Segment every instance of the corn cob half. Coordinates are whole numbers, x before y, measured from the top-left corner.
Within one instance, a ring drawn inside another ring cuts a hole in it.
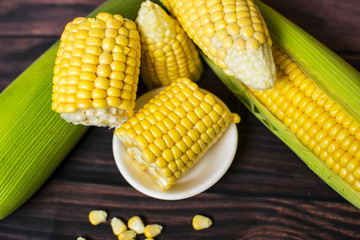
[[[228,75],[233,76],[240,80],[252,89],[261,90],[269,89],[273,87],[275,83],[275,68],[272,56],[271,48],[272,42],[266,25],[258,8],[252,0],[163,0],[161,1],[178,20],[188,35],[199,47],[207,57],[208,57]]]
[[[115,134],[125,145],[129,154],[142,169],[146,169],[163,189],[168,189],[180,179],[219,138],[232,122],[239,122],[240,118],[236,114],[232,114],[224,104],[212,94],[201,91],[196,84],[185,78],[180,78],[172,83],[153,98],[146,104],[130,119],[115,130]]]
[[[77,124],[114,127],[119,125],[128,117],[133,115],[135,104],[140,63],[140,45],[139,36],[134,22],[121,16],[103,12],[98,14],[95,18],[84,18],[80,17],[67,24],[63,33],[55,62],[53,82],[53,100],[52,109],[59,113],[66,121]]]
[[[202,63],[198,52],[194,44],[185,33],[176,19],[169,15],[158,5],[148,0],[141,5],[136,21],[140,35],[142,57],[141,60],[141,77],[144,82],[150,89],[161,86],[164,86],[181,77],[188,78],[194,81],[199,80],[203,71]]]

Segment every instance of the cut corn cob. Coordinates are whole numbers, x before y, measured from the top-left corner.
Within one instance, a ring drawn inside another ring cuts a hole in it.
[[[103,12],[98,14],[95,18],[86,18],[80,17],[67,24],[63,33],[55,62],[53,82],[53,100],[52,109],[59,113],[66,121],[77,124],[114,127],[119,125],[128,117],[132,116],[134,111],[141,56],[139,36],[134,22],[121,16]]]
[[[257,6],[254,4],[253,0],[228,0],[224,1],[218,0],[160,0],[178,20],[188,35],[199,47],[203,52],[207,56],[229,76],[233,76],[240,80],[252,89],[261,90],[269,89],[273,87],[275,83],[275,69],[271,51],[272,42],[266,25]]]
[[[360,170],[359,163],[360,157],[359,110],[359,100],[358,96],[360,73],[353,68],[338,56],[288,20],[261,2],[256,0],[269,26],[269,30],[274,37],[274,44],[290,52],[294,59],[290,59],[282,50],[274,50],[275,61],[278,71],[278,79],[274,89],[265,91],[255,91],[244,86],[234,79],[225,75],[223,71],[204,56],[205,61],[210,65],[223,82],[266,126],[295,152],[317,175],[351,203],[360,208],[360,191],[359,184]],[[348,97],[353,96],[353,101]]]
[[[180,78],[172,83],[153,98],[146,104],[131,118],[126,122],[122,124],[120,128],[116,129],[115,133],[125,145],[129,154],[142,169],[147,169],[148,171],[162,188],[168,189],[178,181],[219,138],[232,122],[240,122],[239,116],[232,114],[224,104],[212,94],[201,91],[195,83],[188,79],[184,78]]]
[[[178,78],[183,77],[196,81],[200,78],[203,71],[203,68],[199,54],[195,46],[178,23],[176,19],[170,16],[158,5],[148,0],[141,5],[136,21],[140,35],[142,59],[141,60],[141,77],[144,82],[150,89],[161,86],[167,85]]]

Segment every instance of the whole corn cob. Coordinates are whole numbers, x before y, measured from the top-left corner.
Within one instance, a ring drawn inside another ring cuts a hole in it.
[[[170,16],[158,5],[148,0],[141,5],[136,21],[140,35],[142,59],[141,60],[141,78],[149,89],[167,85],[173,81],[181,77],[189,78],[193,81],[199,80],[203,71],[203,68],[199,54],[195,46],[178,23],[176,19]]]
[[[53,100],[52,109],[59,113],[66,121],[77,124],[114,127],[119,125],[128,117],[132,116],[134,111],[140,63],[140,45],[139,36],[134,22],[121,16],[103,12],[98,14],[95,18],[86,18],[80,17],[67,24],[63,33],[55,62],[53,82]]]
[[[253,89],[260,90],[271,89],[275,83],[275,69],[271,51],[272,42],[266,25],[258,8],[252,0],[160,0],[178,20],[188,35],[199,47],[207,57],[208,57],[228,75],[239,79],[249,87]]]
[[[241,84],[235,79],[226,75],[221,69],[204,56],[205,60],[229,89],[276,135],[288,145],[317,175],[351,203],[360,208],[359,167],[360,154],[359,113],[359,101],[358,96],[360,73],[353,68],[338,56],[308,34],[272,9],[259,1],[256,1],[268,25],[275,44],[280,49],[274,49],[274,55],[277,72],[277,82],[274,89],[263,91],[252,90]],[[291,53],[292,59],[281,49]],[[351,101],[350,96],[354,97]]]
[[[122,124],[120,128],[116,129],[115,133],[125,145],[129,153],[141,168],[149,170],[148,171],[162,188],[168,189],[180,179],[219,138],[232,122],[239,122],[240,120],[236,114],[231,114],[227,107],[218,99],[210,93],[205,93],[199,89],[196,84],[185,78],[180,78],[172,83],[153,98],[146,104],[131,118],[126,122]]]

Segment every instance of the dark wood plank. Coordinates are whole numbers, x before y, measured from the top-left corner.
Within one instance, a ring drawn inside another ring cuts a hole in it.
[[[290,150],[255,118],[231,93],[217,78],[211,69],[207,68],[198,85],[213,92],[227,103],[231,110],[240,114],[243,121],[238,125],[239,145],[233,164],[223,178],[211,188],[200,195],[182,201],[162,201],[145,196],[131,187],[119,173],[113,160],[111,143],[113,131],[105,128],[91,128],[45,184],[30,200],[10,216],[0,222],[0,239],[11,240],[74,239],[80,235],[87,236],[89,240],[114,239],[108,222],[95,227],[88,222],[87,215],[93,209],[106,209],[109,213],[109,218],[116,216],[126,220],[135,215],[140,215],[148,223],[159,223],[165,226],[163,234],[155,239],[340,239],[358,239],[359,217],[360,211],[347,202],[323,182]],[[85,15],[103,2],[103,0],[76,0],[72,1],[54,0],[14,0],[0,2],[0,92],[39,56],[58,39],[64,25],[75,17]],[[263,0],[302,27],[336,52],[360,71],[360,57],[359,8],[356,8],[357,0],[345,0],[340,2],[332,0],[307,1]],[[214,225],[209,229],[202,231],[194,231],[191,226],[191,217],[199,213],[210,216],[214,221]]]

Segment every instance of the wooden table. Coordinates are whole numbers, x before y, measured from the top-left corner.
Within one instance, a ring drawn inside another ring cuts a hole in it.
[[[359,239],[360,223],[360,210],[351,205],[323,182],[290,150],[253,116],[218,79],[210,69],[207,68],[200,82],[200,86],[213,92],[226,102],[232,110],[242,116],[242,122],[238,125],[239,145],[233,164],[223,178],[212,187],[203,193],[189,199],[176,201],[166,201],[154,199],[144,195],[133,188],[126,182],[116,167],[112,153],[112,141],[113,131],[106,128],[91,128],[44,185],[30,200],[11,215],[0,222],[0,239],[5,240],[74,239],[81,235],[91,239],[116,239],[111,231],[109,222],[94,227],[87,221],[89,211],[95,209],[106,209],[110,218],[116,216],[126,220],[135,215],[139,215],[148,223],[159,223],[165,226],[163,232],[157,239],[296,239]],[[30,0],[0,1],[0,90],[2,90],[58,39],[66,23],[77,16],[84,16],[105,1],[101,0]],[[327,0],[309,1],[266,0],[265,2],[305,29],[359,70],[360,66],[360,10],[358,0],[331,1]],[[209,216],[215,221],[211,228],[201,231],[194,231],[191,225],[191,218],[198,212]]]

